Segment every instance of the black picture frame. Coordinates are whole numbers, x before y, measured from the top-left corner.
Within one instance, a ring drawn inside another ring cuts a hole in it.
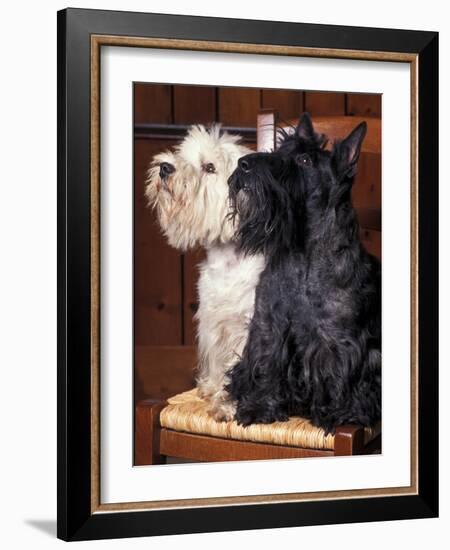
[[[58,475],[58,537],[65,540],[79,540],[328,524],[436,517],[438,513],[438,33],[428,32],[183,16],[77,9],[58,11]],[[263,44],[373,52],[402,52],[416,55],[418,62],[417,82],[418,88],[417,120],[418,128],[418,333],[419,337],[418,404],[418,490],[417,495],[241,505],[104,513],[91,513],[91,473],[91,324],[90,176],[90,82],[91,38],[93,34],[256,44]]]

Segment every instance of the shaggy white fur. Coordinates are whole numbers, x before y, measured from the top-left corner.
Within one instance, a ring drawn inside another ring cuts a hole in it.
[[[226,372],[236,363],[242,352],[247,338],[248,326],[253,315],[254,307],[255,289],[264,265],[263,255],[246,256],[238,252],[233,244],[215,245],[207,250],[207,259],[201,264],[198,286],[199,296],[199,308],[197,313],[198,325],[199,373],[197,381],[201,396],[211,401],[211,414],[218,420],[231,420],[234,416],[234,407],[224,389]]]
[[[239,137],[220,132],[220,126],[216,125],[209,129],[199,125],[191,127],[185,139],[174,150],[158,154],[151,163],[146,184],[146,197],[156,210],[161,229],[172,246],[182,250],[200,246],[207,250],[207,258],[201,265],[198,285],[199,297],[199,308],[197,314],[199,359],[197,381],[201,396],[210,401],[210,413],[216,420],[232,420],[235,410],[224,389],[225,375],[240,355],[246,342],[249,322],[253,315],[255,288],[264,265],[262,255],[246,256],[238,252],[233,242],[234,224],[229,217],[228,178],[234,170],[240,157],[252,151],[239,143]],[[174,166],[175,171],[163,180],[160,176],[160,166],[164,161]]]
[[[191,127],[185,139],[172,151],[167,151],[155,156],[149,169],[146,192],[149,202],[155,206],[161,227],[169,242],[174,247],[183,250],[197,246],[209,247],[219,243],[230,242],[234,233],[234,225],[228,217],[229,205],[227,181],[237,164],[238,158],[252,151],[239,144],[239,137],[225,133],[220,134],[220,126],[217,125],[208,130],[199,125]],[[176,171],[165,180],[161,180],[159,172],[161,162],[171,163]]]

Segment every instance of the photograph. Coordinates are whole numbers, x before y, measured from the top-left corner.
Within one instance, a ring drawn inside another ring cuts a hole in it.
[[[76,540],[436,517],[438,496],[436,472],[438,442],[436,346],[437,184],[437,36],[435,32],[144,13],[70,9],[58,12],[58,537]]]
[[[447,427],[450,347],[446,345],[450,300],[450,215],[450,164],[446,160],[450,139],[445,123],[450,114],[450,31],[444,2],[402,4],[384,0],[371,4],[350,0],[343,3],[242,2],[79,0],[70,8],[60,0],[39,3],[27,1],[4,6],[1,108],[2,258],[2,399],[2,540],[6,549],[52,550],[63,543],[83,542],[83,550],[107,549],[260,550],[314,548],[381,550],[398,546],[414,550],[448,547],[450,516]]]
[[[381,452],[381,387],[382,369],[381,336],[381,236],[382,94],[374,94],[134,82],[134,380],[135,438],[134,461],[136,465],[375,454]]]

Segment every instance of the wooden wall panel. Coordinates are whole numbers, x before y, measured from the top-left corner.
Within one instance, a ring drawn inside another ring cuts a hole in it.
[[[280,120],[285,121],[295,118],[299,118],[304,109],[303,100],[303,92],[292,90],[262,90],[261,102],[264,109],[276,110]]]
[[[305,111],[309,112],[312,116],[317,115],[345,115],[345,93],[312,92],[305,92],[305,103],[304,105]]]
[[[216,90],[214,87],[200,86],[188,86],[178,85],[173,87],[174,115],[174,123],[179,124],[210,124],[216,120]]]
[[[358,170],[353,187],[352,194],[353,203],[355,207],[363,207],[368,208],[381,209],[381,155],[373,153],[362,153],[358,165]]]
[[[360,236],[362,244],[364,245],[367,251],[375,256],[381,260],[382,254],[382,238],[381,240],[382,233],[379,231],[371,230],[362,228],[360,231]]]
[[[349,115],[374,117],[381,118],[381,94],[347,94],[347,114]]]
[[[257,114],[260,108],[260,97],[261,93],[259,89],[249,88],[230,88],[222,87],[218,89],[218,105],[219,121],[228,126],[247,127],[255,127]]]
[[[141,83],[134,84],[134,103],[135,123],[151,123],[168,124],[173,122],[172,111],[172,86],[168,85],[160,85]]]
[[[191,346],[135,346],[135,399],[138,400],[150,397],[163,399],[193,388],[195,384],[194,379],[197,359],[196,348]]]
[[[154,213],[146,204],[144,188],[147,166],[153,155],[170,144],[166,141],[160,142],[149,140],[135,140],[135,219],[134,262],[135,320],[135,345],[174,345],[182,343],[181,278],[181,255],[167,244],[161,233]]]

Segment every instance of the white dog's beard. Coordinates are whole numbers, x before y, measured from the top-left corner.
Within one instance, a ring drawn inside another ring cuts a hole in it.
[[[226,183],[222,182],[214,189],[207,189],[191,182],[183,183],[183,173],[178,173],[163,182],[158,176],[150,181],[147,196],[155,208],[160,226],[170,245],[176,248],[185,250],[199,246],[207,248],[216,244],[222,244],[230,241],[234,234],[233,223],[228,214],[228,201]],[[190,184],[194,189],[189,188]]]

